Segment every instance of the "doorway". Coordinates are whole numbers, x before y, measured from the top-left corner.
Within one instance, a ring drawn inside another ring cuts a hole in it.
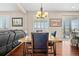
[[[70,39],[72,36],[71,35],[73,31],[79,30],[79,16],[75,16],[77,15],[73,16],[65,16],[64,15],[62,24],[63,26],[62,25],[63,31],[63,38],[68,39]]]

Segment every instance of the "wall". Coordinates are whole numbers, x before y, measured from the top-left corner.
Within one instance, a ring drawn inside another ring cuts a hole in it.
[[[9,29],[22,29],[26,31],[27,31],[27,14],[24,14],[18,11],[12,11],[6,12],[8,11],[4,12],[0,12],[0,16],[9,16],[10,17],[9,21],[10,25],[9,23]],[[23,17],[23,27],[12,27],[12,18],[15,17]]]
[[[55,12],[50,11],[49,13],[48,11],[49,17],[48,21],[50,18],[57,18],[55,17],[61,18],[62,22],[64,18],[64,17],[68,15],[79,15],[79,12],[63,12],[57,11],[59,12],[55,11]],[[27,16],[28,21],[27,22],[28,26],[27,29],[28,27],[28,32],[31,33],[32,31],[32,26],[33,20],[37,19],[35,17],[36,12],[29,12],[28,11]],[[63,30],[62,26],[60,27],[49,27],[48,31],[50,32],[55,31],[57,31],[57,37],[60,38],[61,38],[63,34]]]
[[[11,11],[12,12],[8,11],[10,12],[0,12],[1,17],[3,15],[7,16],[5,15],[7,15],[11,17],[10,24],[10,29],[22,29],[26,31],[30,34],[32,32],[32,28],[33,20],[37,19],[35,17],[36,12],[28,12],[25,14],[22,13],[18,11],[19,12],[15,11],[17,12]],[[48,14],[49,17],[48,20],[51,18],[55,18],[56,17],[61,18],[62,22],[64,18],[64,16],[69,15],[79,15],[79,12],[59,12],[61,11],[55,12],[57,11],[53,12],[52,11],[48,12],[49,16]],[[12,27],[12,17],[23,17],[23,27]],[[51,32],[56,30],[57,32],[57,37],[61,38],[63,33],[63,31],[62,26],[60,27],[49,27],[48,31]]]

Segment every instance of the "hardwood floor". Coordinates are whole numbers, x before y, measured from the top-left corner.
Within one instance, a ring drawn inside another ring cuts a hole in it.
[[[71,41],[64,41],[62,42],[56,43],[56,56],[79,56],[79,49],[75,47],[71,47],[70,42]],[[9,55],[11,56],[23,56],[23,44],[14,51]],[[53,54],[49,54],[49,56],[53,56]]]
[[[23,45],[25,44],[21,44],[20,46],[9,54],[9,56],[23,56]]]

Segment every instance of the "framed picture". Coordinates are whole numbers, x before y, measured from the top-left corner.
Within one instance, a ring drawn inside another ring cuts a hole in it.
[[[12,26],[16,27],[20,26],[19,27],[23,26],[23,18],[21,17],[17,18],[12,18]]]
[[[51,18],[49,24],[50,22],[50,27],[61,27],[62,26],[62,22],[61,18]]]

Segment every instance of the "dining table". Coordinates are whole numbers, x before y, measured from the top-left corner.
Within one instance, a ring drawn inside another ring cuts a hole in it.
[[[17,40],[22,43],[24,43],[23,48],[23,56],[25,56],[26,55],[27,47],[26,48],[27,44],[27,43],[31,44],[32,40],[31,36],[27,36],[23,38],[18,39],[20,40]],[[48,43],[49,41],[50,43],[55,45],[55,51],[56,49],[56,43],[61,41],[62,40],[58,38],[51,35],[49,35]],[[56,54],[56,53],[55,52],[55,54]]]

